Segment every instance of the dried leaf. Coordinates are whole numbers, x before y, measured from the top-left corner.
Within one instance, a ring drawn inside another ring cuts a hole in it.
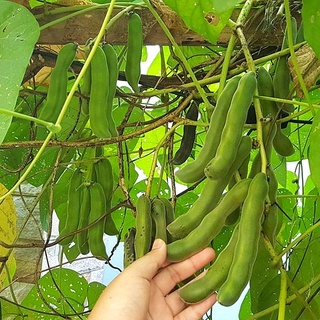
[[[310,46],[305,45],[296,51],[297,62],[305,83],[308,90],[315,82],[320,74],[320,62],[317,58],[316,54]],[[290,70],[296,90],[297,97],[301,98],[305,97],[302,90],[295,70],[292,61],[291,56],[289,59],[289,66]]]
[[[12,244],[17,236],[16,217],[16,212],[12,196],[7,196],[0,204],[0,219],[1,223],[0,228],[0,241],[1,241],[7,244]],[[8,276],[7,272],[8,270],[11,278],[15,271],[15,260],[13,256],[12,250],[4,247],[0,245],[0,256],[1,260],[0,267],[0,290],[6,285],[8,284]],[[8,191],[0,182],[0,196],[4,195]]]

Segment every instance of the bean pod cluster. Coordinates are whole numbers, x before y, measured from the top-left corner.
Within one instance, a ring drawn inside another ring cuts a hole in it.
[[[273,245],[278,231],[278,211],[275,205],[278,185],[276,177],[271,166],[271,154],[274,149],[282,155],[275,147],[278,131],[283,135],[281,127],[276,122],[281,111],[276,103],[261,99],[261,109],[263,118],[258,120],[262,125],[263,145],[267,162],[266,172],[262,168],[261,155],[258,140],[253,140],[245,129],[246,120],[255,94],[274,97],[274,85],[270,73],[262,67],[256,72],[248,72],[241,76],[235,76],[228,81],[218,100],[212,115],[203,146],[197,157],[176,171],[176,178],[185,183],[196,183],[204,179],[203,191],[187,212],[170,222],[163,223],[158,212],[164,212],[158,198],[152,200],[143,195],[138,199],[137,208],[135,243],[135,250],[140,252],[139,237],[144,237],[144,247],[139,256],[148,252],[153,237],[165,238],[169,233],[171,241],[167,241],[167,259],[172,262],[182,261],[214,243],[215,238],[226,228],[231,228],[232,232],[229,241],[210,266],[204,276],[181,286],[178,292],[183,301],[190,304],[202,301],[214,292],[218,293],[218,300],[222,305],[229,306],[236,302],[250,280],[253,270],[253,266],[258,255],[258,244],[263,233]],[[144,217],[142,224],[139,216],[142,210]],[[146,224],[147,218],[149,227],[147,234]],[[249,167],[250,158],[254,160]]]
[[[78,248],[79,252],[84,255],[90,253],[95,257],[102,260],[107,260],[108,257],[104,240],[104,234],[111,235],[117,235],[119,232],[109,211],[111,207],[114,184],[112,167],[108,158],[103,157],[95,162],[88,160],[87,164],[76,168],[71,176],[68,194],[67,210],[67,214],[65,222],[60,221],[59,227],[60,231],[58,239],[59,244],[65,247],[75,244]]]

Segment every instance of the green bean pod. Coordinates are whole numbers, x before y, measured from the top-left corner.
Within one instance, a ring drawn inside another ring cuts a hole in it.
[[[247,118],[247,114],[255,92],[257,84],[256,78],[254,72],[248,72],[240,79],[238,87],[233,96],[221,137],[221,140],[217,149],[215,157],[208,163],[204,170],[205,175],[210,179],[214,179],[218,177],[224,177],[225,174],[229,169],[237,155],[237,151],[241,140],[243,128]]]
[[[136,259],[137,259],[145,255],[149,251],[151,247],[152,237],[152,227],[151,206],[151,202],[150,198],[145,195],[143,195],[138,198],[136,206],[136,221],[135,225],[136,229],[135,241],[134,245],[135,249]]]
[[[219,303],[225,306],[230,306],[236,302],[249,281],[252,273],[252,269],[257,256],[259,240],[261,229],[261,222],[265,207],[265,202],[268,191],[268,185],[266,175],[260,172],[253,178],[249,187],[248,193],[243,205],[242,212],[239,224],[239,237],[235,248],[235,252],[228,276],[226,280],[221,287],[218,293],[218,298]]]
[[[183,129],[183,134],[179,148],[175,154],[172,160],[172,164],[179,165],[183,163],[187,160],[190,155],[192,151],[196,135],[196,126],[190,125],[185,125]],[[189,119],[195,121],[198,119],[198,109],[197,104],[193,101],[190,106],[186,114],[186,119]]]
[[[288,55],[285,55],[278,58],[276,62],[275,71],[273,76],[274,94],[276,98],[289,99],[290,97],[290,85],[291,79],[290,70],[288,64]],[[291,104],[278,103],[279,109],[289,112],[293,112],[295,107]],[[293,43],[297,42],[296,41],[297,33],[297,24],[296,19],[292,17],[292,27]],[[282,50],[288,48],[288,41],[287,37],[288,37],[287,29],[286,29],[282,45]]]
[[[102,47],[105,53],[109,72],[109,92],[107,98],[106,114],[107,116],[109,131],[112,137],[118,136],[118,133],[113,116],[113,100],[115,97],[116,91],[119,72],[118,58],[116,53],[113,47],[109,44],[104,44]]]
[[[280,124],[276,124],[277,128],[273,141],[273,145],[277,153],[285,157],[292,155],[295,152],[292,144],[289,138],[284,134]],[[273,87],[276,84],[272,83],[272,79],[269,73],[263,68],[259,68],[258,75],[258,89],[259,95],[273,97],[274,93]],[[274,120],[278,118],[279,112],[279,108],[276,102],[272,101],[262,100],[260,101],[263,114],[266,117],[271,116]],[[290,81],[290,79],[288,80],[283,79],[279,79],[279,81]],[[277,75],[281,78],[281,74]],[[286,109],[288,110],[288,106]]]
[[[55,123],[60,113],[65,101],[67,96],[68,74],[68,70],[75,57],[77,50],[77,45],[73,43],[69,43],[62,47],[62,48],[58,54],[56,64],[52,71],[50,78],[50,83],[47,94],[46,102],[40,111],[39,118],[46,121]]]
[[[228,184],[231,178],[240,165],[251,151],[252,143],[250,136],[244,136],[241,140],[238,150],[236,159],[228,171],[223,178],[215,179],[214,180],[210,179],[207,180],[199,197],[188,211],[184,214],[180,216],[167,226],[168,231],[176,238],[179,239],[184,237],[190,233],[194,228],[198,226],[207,213],[214,209],[219,201],[224,190]]]
[[[93,256],[99,259],[106,260],[108,259],[108,257],[103,239],[104,233],[104,219],[101,218],[106,212],[105,194],[102,186],[98,183],[94,183],[89,187],[90,195],[90,199],[91,207],[89,217],[89,224],[95,223],[88,229],[88,241],[90,250]]]
[[[136,13],[132,13],[129,18],[128,25],[128,30],[127,53],[127,58],[126,62],[125,71],[126,78],[129,84],[135,93],[139,93],[139,82],[141,75],[141,66],[140,66],[142,55],[143,41],[143,37],[142,22],[140,16]]]
[[[188,183],[192,183],[196,182],[200,180],[204,177],[204,169],[210,160],[214,158],[217,149],[220,142],[221,138],[222,131],[224,126],[227,114],[234,94],[238,86],[240,78],[241,77],[237,76],[229,80],[223,91],[218,99],[217,104],[214,110],[210,119],[210,124],[207,132],[205,138],[203,146],[200,151],[196,159],[183,167],[176,172],[176,177],[183,182]]]
[[[258,92],[260,96],[274,97],[274,90],[272,78],[269,73],[264,67],[260,67],[258,70],[257,77],[257,84]],[[264,117],[270,117],[270,116],[275,119],[279,118],[278,117],[279,109],[277,103],[274,101],[264,100],[262,99],[260,100],[261,110]]]
[[[238,240],[238,226],[236,226],[228,243],[215,260],[213,264],[209,267],[204,276],[196,280],[189,283],[180,289],[178,290],[178,294],[185,303],[192,304],[200,302],[208,297],[220,288],[227,278],[234,254],[236,244]]]
[[[272,119],[270,121],[262,123],[263,127],[262,126],[263,136],[263,142],[268,163],[270,163],[271,159],[272,149],[274,138],[277,130],[277,126]],[[252,163],[249,175],[250,178],[253,178],[257,173],[261,171],[261,155],[260,150],[256,155]]]
[[[165,205],[160,199],[156,198],[152,200],[151,215],[155,225],[155,239],[161,238],[163,241],[167,243],[167,234],[166,225],[167,227],[166,218],[166,209]]]
[[[89,115],[89,97],[91,89],[91,63],[90,63],[87,68],[86,71],[83,76],[83,82],[81,88],[81,94],[85,96],[84,98],[81,98],[81,109],[82,113],[86,116]],[[85,52],[85,55],[87,59],[87,57],[89,52],[88,48]]]
[[[207,247],[210,243],[220,232],[225,224],[225,221],[229,214],[230,214],[243,203],[247,195],[249,186],[251,182],[251,179],[245,179],[240,181],[230,190],[226,194],[215,208],[205,216],[200,224],[195,228],[184,238],[175,241],[167,246],[167,259],[172,262],[176,262],[184,260]]]
[[[174,221],[174,209],[172,204],[168,199],[164,198],[159,198],[160,202],[161,200],[165,206],[166,216],[166,226],[167,226]],[[170,243],[174,241],[175,239],[170,233],[167,229],[166,231],[167,237],[167,243]]]
[[[273,141],[273,146],[276,152],[280,155],[284,157],[288,157],[294,154],[295,151],[291,141],[283,132],[280,124],[277,124],[277,131]]]
[[[105,54],[102,48],[98,46],[95,53],[92,58],[91,63],[91,85],[89,105],[89,116],[91,128],[93,132],[97,137],[104,138],[110,138],[111,136],[109,129],[109,124],[106,113],[107,98],[109,93],[109,72],[108,68]]]
[[[77,168],[73,173],[70,182],[68,190],[67,214],[64,228],[61,231],[58,238],[60,245],[67,245],[71,243],[75,235],[68,235],[74,232],[78,229],[79,221],[79,214],[81,206],[82,198],[82,179],[83,177],[80,168]]]
[[[89,217],[91,205],[89,188],[85,185],[83,188],[81,208],[80,209],[80,213],[78,229],[83,229],[84,230],[77,233],[75,241],[81,254],[85,255],[89,253],[90,249],[89,250],[88,237],[88,229],[85,229],[88,225],[89,223]]]
[[[248,155],[241,164],[236,173],[238,173],[240,177],[240,179],[244,179],[247,178],[249,161],[250,161],[250,154],[248,154]],[[239,207],[234,210],[231,214],[229,214],[225,221],[225,225],[228,226],[230,226],[236,223],[238,220],[240,216],[241,210],[242,209],[240,205]],[[237,182],[235,178],[235,175],[233,175],[228,185],[228,190],[230,190]]]
[[[110,210],[112,205],[113,187],[114,182],[113,177],[113,173],[112,166],[108,158],[103,158],[94,164],[94,167],[96,175],[96,180],[103,188],[105,196],[106,211]],[[111,214],[107,214],[105,218],[105,233],[109,235],[117,235],[119,232],[114,222]]]
[[[124,260],[123,258],[124,264],[124,268],[127,268],[131,263],[135,261],[134,241],[136,230],[134,227],[128,229],[128,233],[125,235],[124,246]]]

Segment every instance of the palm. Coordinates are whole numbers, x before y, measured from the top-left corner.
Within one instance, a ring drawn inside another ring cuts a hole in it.
[[[152,251],[148,254],[135,262],[126,269],[108,285],[89,316],[88,320],[118,319],[145,320],[198,320],[216,301],[215,295],[211,296],[204,301],[193,305],[186,305],[180,298],[177,291],[173,290],[176,284],[189,277],[210,262],[214,257],[214,250],[207,248],[190,258],[182,262],[171,264],[166,261],[166,251],[164,242],[160,249]]]

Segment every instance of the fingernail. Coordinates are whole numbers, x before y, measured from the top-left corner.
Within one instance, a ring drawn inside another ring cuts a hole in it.
[[[153,250],[159,249],[163,244],[163,241],[160,239],[156,239],[153,244],[152,249]]]

